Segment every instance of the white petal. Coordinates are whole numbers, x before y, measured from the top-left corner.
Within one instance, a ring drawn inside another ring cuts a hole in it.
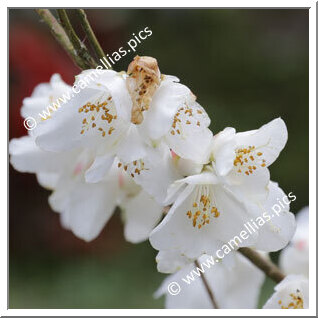
[[[211,255],[215,255],[216,251],[225,243],[237,236],[244,228],[244,223],[249,219],[245,209],[245,206],[229,193],[220,188],[214,190],[215,201],[220,212],[219,216],[211,219],[209,224],[205,224],[201,229],[193,225],[192,220],[188,218],[187,211],[192,210],[193,203],[197,201],[198,194],[196,190],[198,186],[191,185],[187,186],[171,208],[164,220],[153,231],[150,236],[150,241],[153,247],[159,250],[163,250],[178,251],[190,258],[194,258],[205,253]],[[251,237],[246,240],[241,239],[239,246],[246,246],[253,243],[255,239],[255,235],[251,235]]]
[[[220,308],[228,309],[257,308],[258,298],[260,293],[260,289],[264,281],[265,277],[264,273],[257,268],[248,260],[243,256],[236,252],[232,252],[234,256],[234,262],[233,267],[229,268],[224,264],[220,263],[216,263],[210,270],[206,271],[206,276],[211,288],[215,294],[216,301]],[[206,258],[206,256],[200,257],[200,262]]]
[[[51,118],[46,120],[38,125],[34,131],[37,137],[36,142],[43,149],[51,151],[59,151],[66,150],[81,146],[85,146],[94,149],[101,149],[108,151],[114,148],[121,138],[127,126],[123,120],[118,116],[115,105],[112,100],[108,100],[109,92],[89,88],[85,88],[78,94],[62,107],[57,110]],[[98,103],[107,103],[105,111],[101,105],[97,107]],[[87,103],[93,104],[92,109]]]
[[[69,154],[65,153],[54,153],[41,150],[35,143],[34,139],[30,136],[25,136],[18,139],[11,139],[9,146],[9,152],[11,156],[10,161],[15,169],[21,172],[37,173],[38,172],[57,172],[61,170],[61,166],[63,166],[69,162]]]
[[[279,250],[285,247],[291,239],[293,237],[296,227],[294,214],[289,212],[289,204],[284,203],[284,198],[288,200],[288,198],[283,191],[279,188],[277,184],[270,182],[269,187],[269,195],[265,205],[259,203],[256,207],[256,213],[254,217],[255,219],[257,215],[267,222],[259,228],[259,237],[255,247],[260,250],[271,252]],[[264,213],[267,213],[267,218],[271,218],[267,221],[264,217]],[[281,202],[282,206],[277,202]],[[261,219],[260,218],[259,220],[262,224]]]
[[[264,274],[242,256],[233,251],[234,257],[234,268],[229,268],[222,263],[215,263],[207,268],[203,263],[207,264],[207,260],[211,256],[205,255],[199,258],[198,262],[204,271],[205,278],[209,287],[212,291],[215,299],[219,308],[226,309],[256,308],[258,300],[259,291],[264,279]],[[211,300],[201,278],[193,272],[198,270],[193,263],[185,267],[176,273],[167,277],[154,296],[166,295],[165,307],[169,309],[178,308],[200,309],[205,308],[213,308]],[[178,282],[181,288],[179,295],[171,295],[168,291],[168,287],[171,282]],[[185,281],[192,282],[189,284]]]
[[[309,285],[308,281],[305,277],[296,275],[289,275],[275,287],[275,292],[266,303],[263,307],[265,309],[307,309],[309,306]],[[299,299],[296,298],[299,297]]]
[[[94,161],[90,168],[86,171],[85,176],[86,183],[87,182],[92,183],[96,183],[102,181],[105,176],[112,166],[114,162],[114,156],[111,156],[107,154],[108,155],[101,156],[97,156]]]
[[[198,174],[202,171],[203,165],[195,162],[191,160],[182,158],[172,152],[173,163],[178,171],[182,176],[186,176]]]
[[[179,108],[183,106],[184,102],[192,98],[192,94],[190,90],[184,85],[173,82],[170,78],[167,80],[163,80],[154,95],[149,109],[145,114],[145,118],[141,126],[141,127],[146,133],[152,139],[156,140],[164,136],[169,130],[173,122],[173,119]]]
[[[41,186],[47,189],[52,190],[57,186],[60,175],[57,173],[49,173],[43,172],[41,173],[37,173],[36,176],[38,181]]]
[[[168,205],[167,206],[173,203],[177,200],[180,200],[181,198],[181,202],[185,199],[180,197],[184,191],[187,185],[185,182],[182,181],[185,179],[179,180],[178,180],[171,184],[168,188],[167,192],[167,196],[164,202],[164,205]]]
[[[134,124],[130,124],[120,144],[118,149],[117,154],[120,160],[124,163],[129,163],[135,160],[137,160],[146,156],[147,154],[147,146],[139,132],[138,128]]]
[[[21,116],[25,118],[31,116],[37,120],[40,119],[39,113],[46,109],[49,105],[56,102],[58,98],[66,94],[71,92],[71,86],[67,85],[61,78],[60,74],[54,74],[51,78],[50,83],[42,83],[36,86],[32,93],[31,97],[28,97],[23,100],[23,104],[21,108]]]
[[[65,213],[68,207],[71,193],[74,188],[75,188],[73,183],[65,176],[62,176],[57,183],[55,191],[50,195],[49,200],[49,204],[53,211],[57,212],[58,213]]]
[[[127,173],[133,177],[135,182],[141,186],[147,193],[154,197],[159,204],[164,204],[167,194],[167,190],[170,185],[176,180],[180,178],[180,176],[175,169],[172,162],[171,154],[169,148],[164,145],[160,145],[159,147],[155,148],[148,148],[146,157],[136,161],[127,165]]]
[[[125,225],[124,230],[124,234],[127,241],[134,243],[138,243],[148,239],[150,233],[159,221],[162,215],[163,207],[157,204],[153,198],[148,195],[145,191],[141,191],[138,195],[132,198],[127,200],[121,207],[123,209]]]
[[[92,88],[105,91],[109,93],[115,103],[118,116],[129,123],[131,118],[131,114],[132,102],[128,90],[127,90],[125,78],[121,74],[111,70],[85,70],[80,74],[76,76],[75,85],[81,80],[88,83],[88,88]],[[83,89],[86,90],[87,88]]]
[[[300,249],[293,245],[290,245],[283,249],[280,255],[279,261],[279,265],[283,272],[289,275],[290,274],[305,275],[303,276],[309,277],[309,252],[308,248],[302,249]]]
[[[292,239],[289,245],[281,252],[279,262],[281,269],[287,274],[300,274],[309,277],[309,220],[308,216],[309,212],[308,207],[306,207],[296,214],[296,220],[297,226],[295,234]]]
[[[219,183],[219,179],[212,173],[208,172],[202,172],[202,173],[195,175],[190,176],[176,182],[184,182],[188,184],[217,184]]]
[[[280,152],[284,147],[287,141],[288,137],[287,129],[284,121],[280,118],[276,118],[267,124],[261,127],[260,129],[237,134],[236,137],[237,147],[246,146],[255,146],[257,150],[261,152],[263,157],[266,161],[266,166],[268,166],[274,162],[278,157]]]
[[[234,168],[225,178],[225,182],[230,185],[233,192],[235,192],[238,197],[243,197],[247,199],[252,201],[263,202],[267,199],[268,193],[268,184],[270,180],[270,175],[269,170],[265,167],[258,168],[248,175],[244,173],[238,173]]]
[[[96,238],[100,233],[111,216],[116,206],[117,192],[117,188],[111,183],[106,184],[104,183],[93,184],[83,183],[78,183],[70,188],[64,189],[64,190],[58,187],[56,192],[50,197],[50,202],[53,207],[61,209],[61,222],[64,227],[71,230],[76,236],[86,241],[90,241]]]
[[[168,81],[177,83],[180,82],[180,79],[177,77],[173,75],[170,75],[162,74],[162,82],[160,83],[164,83],[168,82]]]
[[[190,264],[182,270],[177,272],[176,274],[170,275],[165,279],[159,288],[156,292],[154,296],[159,297],[165,294],[166,295],[165,304],[165,308],[170,309],[186,308],[193,309],[197,308],[204,309],[204,308],[209,309],[214,307],[211,306],[211,302],[201,279],[197,279],[188,286],[184,283],[182,284],[181,277],[186,276],[193,268],[193,264]],[[168,287],[171,282],[178,282],[181,288],[181,292],[177,295],[172,296],[171,294],[167,293]]]
[[[173,273],[178,271],[193,261],[185,256],[180,254],[180,253],[173,251],[159,251],[159,252],[156,257],[157,267],[158,271],[162,273]]]
[[[232,241],[235,239],[238,243],[238,247],[252,246],[258,238],[258,233],[253,231],[249,232],[247,238],[243,239],[240,235],[241,231],[247,231],[246,225],[251,219],[252,214],[242,197],[237,197],[237,195],[228,188],[221,185],[218,185],[214,187],[213,193],[216,207],[217,207],[220,214],[219,217],[214,220],[213,224],[215,223],[214,235],[220,240],[227,244],[232,243],[230,244],[236,248],[236,244]]]
[[[212,155],[214,159],[215,163],[215,169],[218,175],[223,176],[227,175],[233,168],[233,164],[235,157],[235,148],[236,144],[234,139],[235,133],[235,129],[228,127],[213,137],[211,148]]]
[[[185,105],[180,108],[175,116],[170,130],[166,135],[166,141],[170,148],[178,155],[183,158],[192,160],[199,163],[207,163],[209,158],[212,139],[212,132],[207,128],[210,123],[210,119],[204,109],[197,103],[191,103],[193,104]]]
[[[309,208],[308,206],[303,208],[296,214],[297,228],[295,234],[292,240],[295,244],[296,243],[299,241],[308,241],[309,223]]]

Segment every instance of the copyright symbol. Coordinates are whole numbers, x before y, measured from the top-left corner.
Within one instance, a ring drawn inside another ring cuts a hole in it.
[[[24,121],[24,127],[28,130],[33,130],[37,125],[36,120],[32,117],[28,116],[30,117],[27,117]]]
[[[167,288],[169,293],[172,295],[178,295],[180,293],[181,289],[180,285],[176,282],[173,282],[169,284]]]

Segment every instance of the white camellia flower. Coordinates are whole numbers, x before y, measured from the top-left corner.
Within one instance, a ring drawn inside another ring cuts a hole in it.
[[[35,173],[41,185],[53,191],[49,199],[50,205],[54,211],[60,213],[63,226],[71,231],[79,238],[88,241],[95,239],[100,233],[115,210],[116,206],[120,206],[123,211],[125,227],[124,231],[125,237],[128,241],[135,243],[148,239],[149,234],[161,219],[163,207],[157,204],[154,199],[145,192],[122,170],[118,169],[116,160],[104,179],[97,183],[86,183],[85,174],[95,159],[90,150],[84,149],[58,153],[43,151],[35,144],[33,136],[26,136],[21,138],[11,140],[9,150],[11,157],[11,163],[15,169],[22,172]]]
[[[254,199],[264,200],[267,194],[264,190],[268,183],[270,178],[268,167],[275,161],[286,144],[288,136],[286,125],[281,118],[277,118],[266,124],[257,130],[237,133],[234,128],[226,128],[215,136],[212,143],[212,162],[213,170],[218,177],[224,178],[223,182],[231,185],[232,190],[242,196],[252,197]]]
[[[297,226],[295,234],[290,243],[280,254],[280,266],[286,274],[299,274],[303,275],[307,277],[309,276],[309,207],[304,207],[296,216],[296,220]]]
[[[116,155],[122,164],[127,166],[127,171],[132,177],[139,176],[136,182],[141,184],[151,195],[156,196],[152,191],[142,184],[144,175],[149,173],[150,168],[145,165],[144,161],[151,156],[153,151],[162,144],[171,149],[179,156],[200,163],[205,163],[208,159],[208,147],[212,134],[208,127],[211,121],[203,108],[195,101],[195,97],[187,87],[179,83],[177,77],[161,75],[156,60],[150,57],[136,57],[129,66],[127,73],[123,72],[119,73],[109,70],[86,70],[76,77],[75,87],[83,89],[56,112],[52,118],[38,125],[34,133],[37,137],[36,142],[43,149],[57,152],[82,147],[93,149],[96,153],[96,158],[85,178],[89,182],[99,182],[108,171]],[[176,179],[168,177],[161,186],[165,188]]]
[[[32,93],[31,97],[24,98],[22,107],[21,108],[21,115],[24,119],[29,116],[33,117],[37,122],[41,122],[44,118],[42,117],[49,117],[54,111],[57,106],[54,107],[53,104],[57,105],[57,100],[64,95],[71,95],[71,87],[62,80],[60,74],[54,74],[51,78],[49,83],[42,83],[36,86]]]
[[[266,303],[263,308],[266,309],[307,309],[309,306],[309,286],[308,279],[303,276],[299,275],[289,275],[276,286],[274,294],[271,297]]]
[[[207,283],[213,294],[217,305],[220,309],[234,308],[238,309],[247,308],[257,308],[259,293],[265,277],[263,273],[246,259],[245,257],[236,252],[233,252],[235,260],[233,266],[229,267],[222,263],[216,263],[209,268],[205,268],[201,265],[201,269],[204,269],[204,273]],[[172,309],[182,308],[193,309],[210,309],[214,308],[206,288],[200,276],[194,273],[202,274],[192,262],[176,273],[167,277],[162,284],[154,296],[159,297],[165,294],[165,308]],[[177,282],[181,288],[180,294],[172,295],[168,292],[168,287],[173,282]],[[207,261],[208,255],[203,255],[198,259],[198,263],[202,264]],[[179,258],[179,264],[185,263],[185,259]]]
[[[148,239],[149,234],[162,217],[162,207],[155,202],[153,198],[144,192],[123,169],[118,169],[118,161],[111,163],[112,168],[108,168],[108,173],[97,183],[91,184],[86,182],[85,176],[93,164],[97,153],[92,149],[81,147],[67,151],[57,152],[44,151],[36,145],[33,131],[29,131],[29,136],[11,140],[9,145],[10,161],[15,169],[22,172],[35,173],[40,184],[53,192],[49,199],[49,203],[54,211],[60,213],[63,226],[69,229],[79,238],[89,241],[97,237],[113,213],[117,204],[122,208],[125,224],[124,233],[127,240],[136,243]],[[42,112],[45,107],[61,96],[71,88],[61,80],[60,75],[56,74],[51,77],[50,83],[39,84],[34,90],[31,97],[24,99],[21,111],[23,117],[32,116],[36,118],[38,114]],[[52,111],[51,118],[55,116],[56,112]],[[165,161],[161,160],[163,166]]]
[[[177,181],[171,186],[167,200],[174,202],[166,217],[152,233],[150,237],[150,241],[153,247],[161,251],[178,251],[190,258],[195,258],[203,254],[214,255],[215,251],[234,238],[237,238],[241,231],[246,230],[243,225],[253,219],[262,226],[260,230],[251,234],[248,238],[239,242],[238,247],[251,246],[264,251],[273,251],[281,249],[288,243],[294,232],[295,228],[294,215],[289,212],[289,203],[282,210],[279,216],[272,216],[272,206],[277,203],[278,198],[282,201],[285,196],[284,192],[274,183],[269,181],[269,173],[267,168],[278,156],[286,142],[287,133],[285,124],[281,119],[277,119],[255,131],[235,134],[232,129],[227,129],[215,137],[212,146],[211,162],[203,166],[202,172]]]

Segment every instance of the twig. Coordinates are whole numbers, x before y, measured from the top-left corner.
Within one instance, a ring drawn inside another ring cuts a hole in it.
[[[87,67],[85,68],[94,68],[98,65],[97,64],[93,58],[91,56],[85,45],[81,42],[74,30],[71,24],[65,9],[57,9],[58,14],[62,25],[79,56],[84,60]]]
[[[218,305],[217,304],[213,293],[208,283],[204,274],[205,273],[201,273],[201,276],[200,276],[207,291],[211,301],[214,308],[215,309],[219,309]],[[196,267],[200,268],[200,266],[197,260],[194,261]]]
[[[269,277],[277,283],[281,282],[285,277],[285,276],[277,266],[269,260],[266,259],[261,255],[257,252],[249,248],[245,247],[243,248],[239,248],[238,251],[246,257],[256,266],[260,269]]]
[[[88,37],[89,41],[91,44],[96,54],[99,59],[102,59],[105,55],[95,35],[87,18],[87,16],[84,10],[82,9],[76,9],[77,12],[81,22],[81,24],[85,32]]]
[[[52,33],[55,38],[70,56],[76,65],[81,69],[86,69],[86,65],[85,64],[82,60],[80,56],[78,56],[74,47],[67,35],[65,31],[53,15],[48,9],[35,9],[35,10],[38,14],[49,27]]]

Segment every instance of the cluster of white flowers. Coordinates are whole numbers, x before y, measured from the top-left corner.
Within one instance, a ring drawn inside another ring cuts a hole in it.
[[[52,209],[60,214],[62,225],[80,238],[89,241],[97,237],[118,205],[121,209],[125,226],[124,233],[127,240],[136,243],[149,239],[153,247],[159,251],[157,258],[159,271],[173,273],[182,268],[176,275],[181,275],[182,270],[188,271],[192,261],[211,255],[242,230],[242,226],[252,218],[255,220],[285,195],[278,185],[270,180],[269,166],[276,160],[287,141],[287,130],[284,121],[278,118],[256,130],[237,133],[234,128],[226,128],[214,136],[209,128],[210,119],[203,107],[197,103],[195,95],[175,77],[161,74],[155,58],[137,56],[129,65],[127,72],[117,72],[110,70],[98,70],[98,80],[87,83],[87,87],[24,137],[10,141],[11,164],[21,172],[35,173],[40,184],[53,191],[49,199]],[[257,296],[264,277],[262,273],[237,252],[233,252],[213,268],[207,276],[215,290],[217,300],[221,308],[254,308],[257,304]],[[251,247],[264,252],[278,251],[286,246],[293,236],[296,226],[294,217],[287,204],[279,217],[273,218],[248,239],[241,243],[239,247]],[[31,97],[24,99],[21,113],[24,118],[36,114],[70,87],[57,74],[52,76],[51,82],[37,86]],[[189,302],[187,294],[167,297],[167,308],[212,308],[200,280],[191,287],[198,290]],[[289,290],[297,284],[294,279],[278,285],[276,293],[281,294],[284,288]],[[87,77],[89,73],[97,70],[87,70],[76,76],[75,84]],[[267,308],[280,297],[274,295],[267,304]],[[163,294],[162,287],[157,294]],[[306,301],[300,303],[305,307]]]

